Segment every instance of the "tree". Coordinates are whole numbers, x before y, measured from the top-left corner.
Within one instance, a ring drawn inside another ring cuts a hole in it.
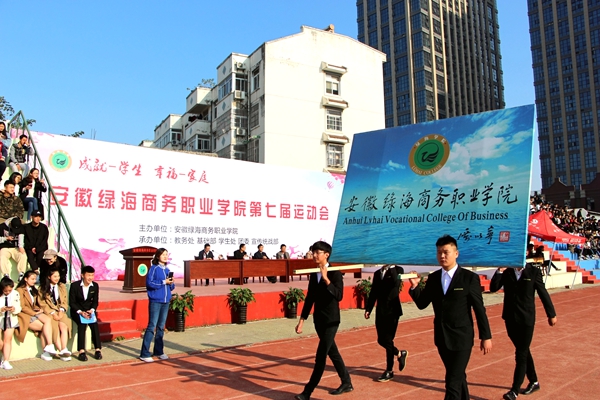
[[[86,133],[83,131],[78,131],[70,135],[69,136],[77,138],[84,135]]]
[[[201,82],[197,86],[205,88],[214,88],[216,85],[215,80],[212,78],[209,79],[202,79]]]
[[[14,110],[10,103],[6,100],[4,96],[0,96],[0,120],[8,120],[15,114]],[[11,126],[13,128],[20,129],[24,128],[24,127],[21,121],[18,120],[13,122]],[[25,123],[29,126],[33,125],[37,121],[34,119],[28,119]]]

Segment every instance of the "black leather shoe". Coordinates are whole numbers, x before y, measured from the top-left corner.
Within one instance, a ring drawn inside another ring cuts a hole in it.
[[[406,362],[408,353],[409,352],[405,350],[401,350],[398,357],[399,368],[400,372],[404,370],[406,366]]]
[[[392,371],[385,371],[378,379],[379,382],[387,382],[392,379],[393,379],[394,375]]]
[[[342,383],[338,388],[330,392],[331,395],[341,395],[341,394],[353,391],[353,387],[351,383]]]
[[[511,390],[503,395],[503,399],[506,400],[516,400],[518,396],[515,392]]]
[[[96,351],[94,357],[95,359],[100,360],[102,359],[102,355],[101,351]]]
[[[527,395],[531,394],[536,391],[540,390],[540,384],[537,382],[534,383],[530,382],[526,388],[522,392],[522,394]]]
[[[303,393],[302,393],[295,396],[294,395],[294,399],[299,400],[309,400],[310,398],[310,396]]]
[[[85,353],[81,353],[78,355],[78,359],[81,361],[87,361],[88,359],[86,353],[84,352]]]

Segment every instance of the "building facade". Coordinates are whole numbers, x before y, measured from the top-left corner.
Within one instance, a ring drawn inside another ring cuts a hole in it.
[[[169,114],[155,129],[155,147],[217,153],[219,157],[276,165],[335,172],[346,172],[353,134],[384,128],[383,65],[385,54],[349,37],[335,33],[332,26],[324,30],[302,26],[300,33],[264,43],[249,55],[231,53],[217,68],[216,85],[211,88],[197,87],[186,97],[186,112],[182,115]]]
[[[589,184],[596,178],[600,151],[598,134],[600,91],[600,0],[528,0],[528,9],[537,116],[542,182],[542,193],[561,195],[566,203],[572,203],[581,196],[585,197],[585,190],[580,186]],[[579,206],[586,206],[586,201],[578,201]]]
[[[405,125],[504,108],[504,91],[496,0],[357,0],[358,40],[382,51],[387,55],[387,62],[383,65],[384,85],[385,127]]]

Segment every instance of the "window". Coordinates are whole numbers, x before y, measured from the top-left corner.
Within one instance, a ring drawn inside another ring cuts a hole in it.
[[[424,65],[423,51],[418,51],[413,54],[413,65],[415,69],[417,69],[423,67]]]
[[[387,78],[389,78],[391,75],[391,61],[388,61],[383,63],[383,71],[384,79]]]
[[[570,169],[573,170],[577,170],[581,169],[581,162],[579,153],[577,152],[578,153],[573,153],[569,155],[569,159]]]
[[[567,19],[560,21],[558,24],[558,29],[559,37],[564,37],[569,35],[569,23],[568,19]]]
[[[560,134],[563,132],[562,121],[562,117],[555,117],[553,118],[552,119],[552,128],[553,132],[555,135]]]
[[[531,46],[536,46],[541,44],[541,39],[540,32],[539,30],[535,30],[530,33]]]
[[[408,61],[407,56],[401,56],[403,57],[396,58],[396,74],[406,72],[408,69]]]
[[[368,29],[371,29],[376,27],[377,25],[377,16],[376,14],[373,14],[369,15],[367,20],[368,22]]]
[[[583,144],[584,148],[592,148],[595,146],[594,139],[594,135],[593,131],[584,131],[582,134],[583,140]]]
[[[566,116],[567,130],[570,131],[577,131],[578,129],[578,119],[577,115],[573,114],[571,114]]]
[[[560,155],[555,157],[555,167],[557,172],[560,171],[564,171],[566,170],[565,157],[564,155]]]
[[[367,10],[368,12],[372,11],[376,9],[376,0],[367,0]]]
[[[391,59],[391,48],[390,43],[383,43],[382,46],[382,53],[383,51],[386,55],[386,59],[389,60]]]
[[[538,128],[539,136],[543,137],[544,136],[548,136],[549,132],[548,125],[548,121],[546,120],[541,120],[539,121],[538,122]]]
[[[377,32],[376,30],[369,33],[369,42],[368,44],[372,47],[373,47],[377,48],[378,44],[378,39]]]
[[[581,70],[582,69],[587,69],[588,65],[588,61],[587,52],[583,52],[579,54],[577,54],[576,59],[577,68]]]
[[[416,92],[415,96],[416,100],[416,107],[423,107],[427,104],[426,103],[425,91],[423,90]],[[422,121],[417,121],[420,122],[424,122]]]
[[[543,18],[544,24],[547,24],[553,22],[553,17],[552,8],[551,6],[544,9],[543,10]]]
[[[545,102],[539,102],[541,103],[536,103],[536,108],[538,116],[538,117],[542,118],[547,117],[547,106]]]
[[[587,151],[589,152],[585,152],[585,166],[586,170],[590,168],[596,168],[597,164],[595,151]]]
[[[593,128],[593,122],[594,124],[592,111],[585,111],[581,112],[581,124],[582,128]]]
[[[396,54],[398,54],[405,53],[407,50],[407,42],[406,37],[403,38],[395,39],[394,44]]]
[[[584,15],[582,14],[573,17],[573,28],[574,32],[578,32],[584,30],[585,28],[585,24]]]
[[[241,76],[237,74],[236,75],[236,85],[235,90],[240,90],[246,92],[247,92],[248,83],[247,76]]]
[[[564,152],[564,146],[563,137],[561,136],[555,136],[554,139],[554,148],[555,152],[560,153]]]
[[[573,67],[572,66],[572,59],[569,55],[569,57],[563,57],[561,61],[562,69],[563,74],[571,72]]]
[[[340,95],[340,75],[326,74],[326,93],[334,95]]]
[[[386,97],[386,98],[392,95],[392,83],[390,79],[384,81],[384,97]]]
[[[404,19],[400,19],[402,20],[395,21],[393,24],[394,36],[401,36],[406,34],[406,20]]]
[[[582,34],[576,35],[575,38],[575,50],[577,51],[581,50],[585,50],[586,46],[586,42],[585,35],[583,32]]]
[[[548,155],[550,154],[550,150],[549,141],[548,139],[543,139],[539,141],[540,155]]]
[[[546,43],[550,43],[554,41],[555,37],[554,26],[547,26],[545,32],[545,39]]]
[[[403,75],[396,78],[396,91],[399,93],[404,92],[409,90],[409,82],[408,75]]]
[[[232,76],[227,76],[229,77],[225,78],[219,86],[219,91],[218,96],[219,94],[219,100],[223,99],[226,96],[232,91]]]
[[[259,102],[255,102],[257,103],[252,104],[250,108],[250,127],[253,128],[259,126]]]
[[[437,89],[441,91],[445,91],[445,80],[444,76],[440,75],[436,75],[437,85]]]
[[[400,1],[393,4],[392,9],[393,18],[396,18],[401,17],[405,15],[405,3],[404,1]]]
[[[591,96],[589,91],[584,91],[586,92],[580,92],[580,109],[590,108],[591,106]]]
[[[576,105],[575,96],[573,95],[568,95],[570,96],[565,96],[564,100],[565,104],[565,109],[567,112],[576,110]],[[560,110],[561,109],[557,110],[559,112]]]
[[[384,42],[388,42],[390,38],[389,31],[389,27],[390,26],[386,25],[381,28],[381,42],[384,43]]]
[[[571,174],[571,185],[573,185],[577,187],[581,185],[582,182],[581,179],[582,178],[581,173],[575,173]]]
[[[387,6],[386,8],[382,8],[380,12],[380,17],[381,23],[385,25],[385,24],[389,22],[389,14]]]
[[[564,39],[560,41],[560,48],[561,56],[570,56],[571,50],[571,46],[570,39]]]
[[[410,114],[403,114],[398,116],[398,126],[408,125],[411,124],[411,119]]]
[[[327,168],[344,168],[344,145],[341,144],[327,143]]]
[[[400,111],[406,111],[410,110],[410,96],[409,94],[405,94],[403,95],[399,95],[397,98],[397,109]]]
[[[579,139],[578,134],[569,134],[568,137],[568,147],[569,151],[579,150]]]
[[[210,139],[208,138],[198,138],[196,144],[196,150],[205,151],[210,151]]]
[[[256,140],[250,140],[248,143],[248,161],[253,162],[259,162],[259,139],[254,139]]]
[[[579,90],[588,89],[590,86],[590,82],[589,75],[587,72],[583,72],[583,73],[578,74],[578,82]]]
[[[537,84],[534,86],[535,90],[535,98],[540,100],[545,98],[546,96],[545,86],[544,83],[540,83],[542,84]],[[494,72],[495,74],[495,69]]]
[[[565,93],[566,93],[574,91],[574,78],[572,75],[564,76],[563,74],[563,89]]]
[[[385,115],[389,115],[393,114],[393,102],[391,98],[387,98],[384,102],[385,111]]]
[[[364,13],[363,4],[362,2],[357,4],[357,19],[363,19],[364,17]]]
[[[597,173],[595,169],[591,171],[586,171],[586,181],[587,183],[591,183],[595,178]]]
[[[342,131],[342,111],[340,110],[332,109],[328,108],[327,110],[326,108],[327,120],[327,129],[330,130]]]
[[[567,6],[566,1],[562,1],[564,2],[559,2],[556,6],[557,15],[557,19],[561,20],[562,19],[567,17],[568,15],[568,10]]]
[[[252,73],[252,91],[258,90],[260,87],[260,73],[259,68],[256,68]]]
[[[534,14],[529,15],[529,23],[531,28],[535,28],[539,27],[539,17],[537,13],[532,13]]]

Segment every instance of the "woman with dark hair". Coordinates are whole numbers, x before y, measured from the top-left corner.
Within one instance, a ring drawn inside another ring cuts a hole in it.
[[[20,184],[23,178],[20,172],[13,172],[10,176],[8,180],[9,181],[15,185],[15,193],[17,196],[20,192]]]
[[[6,125],[4,121],[0,121],[0,180],[2,177],[6,169],[6,159],[8,156],[8,147],[6,146],[7,134],[7,130]]]
[[[39,293],[35,286],[37,275],[35,271],[27,271],[17,286],[16,291],[20,294],[21,311],[18,315],[19,325],[17,336],[19,342],[23,343],[28,330],[30,330],[41,337],[43,352],[40,357],[43,360],[50,361],[57,352],[52,340],[52,321],[50,317],[44,314],[39,303],[38,298]]]
[[[29,175],[23,179],[20,185],[19,193],[18,194],[22,202],[24,207],[27,212],[27,220],[30,221],[32,213],[38,210],[38,201],[34,194],[34,179]]]
[[[43,195],[43,193],[47,192],[47,187],[44,179],[40,179],[40,171],[36,168],[32,168],[29,173],[28,177],[31,177],[33,181],[33,191],[34,189],[33,195],[37,200],[38,205],[38,209],[42,214],[42,221],[44,218]]]
[[[0,368],[9,370],[13,368],[10,364],[9,359],[10,359],[14,329],[19,327],[17,315],[21,310],[19,292],[13,291],[14,283],[9,277],[3,277],[0,281],[0,330],[2,331],[2,335],[0,335],[0,348],[2,351],[3,360],[0,364]]]
[[[167,265],[169,258],[169,252],[164,248],[159,248],[156,251],[151,264],[152,264],[146,276],[146,285],[149,302],[149,318],[148,325],[145,331],[140,356],[140,360],[147,362],[154,362],[153,356],[158,356],[162,361],[169,358],[164,352],[163,335],[171,297],[171,292],[175,287],[172,273],[168,269]],[[150,346],[154,338],[154,348],[152,354],[150,351]],[[156,329],[156,337],[154,332]]]
[[[52,324],[53,342],[58,345],[58,349],[61,349],[58,354],[63,361],[71,361],[71,353],[67,348],[67,344],[68,340],[71,336],[71,329],[72,323],[70,319],[67,315],[68,306],[66,286],[60,280],[60,274],[57,268],[51,268],[43,282],[40,286],[40,290],[38,294],[38,299],[40,306],[44,313],[51,318]]]

